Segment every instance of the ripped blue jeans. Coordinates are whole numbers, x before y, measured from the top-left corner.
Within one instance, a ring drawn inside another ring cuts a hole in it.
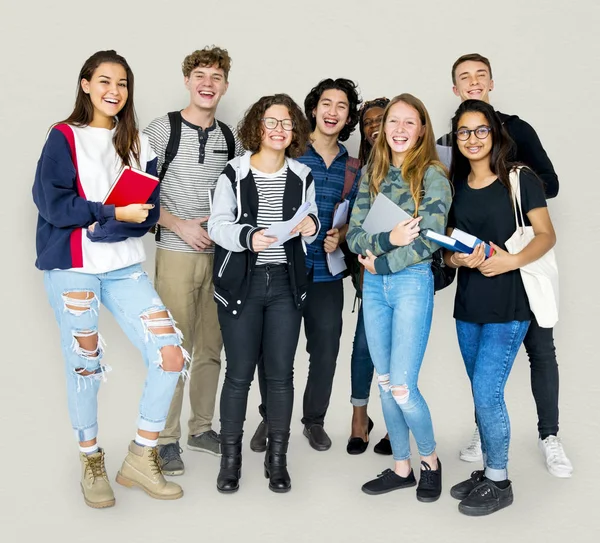
[[[106,380],[106,373],[112,370],[103,361],[105,343],[98,331],[98,314],[100,303],[107,307],[130,340],[141,352],[148,371],[139,407],[138,429],[159,433],[164,428],[171,400],[182,371],[163,371],[163,347],[178,346],[185,361],[189,360],[188,354],[183,350],[181,334],[170,314],[166,309],[141,266],[137,265],[97,275],[61,270],[46,271],[44,278],[47,294],[60,328],[62,349],[66,368],[68,405],[71,422],[78,442],[95,439],[98,433],[97,412],[97,396],[101,380]],[[95,348],[87,350],[82,344],[89,347],[91,343]]]
[[[429,456],[434,452],[436,445],[429,408],[418,387],[418,379],[429,336],[433,311],[433,277],[429,262],[412,265],[399,272],[388,275],[375,275],[365,271],[363,287],[363,308],[368,348],[377,372],[383,413],[392,448],[394,460],[401,461],[411,457],[409,431],[413,433],[420,456]]]

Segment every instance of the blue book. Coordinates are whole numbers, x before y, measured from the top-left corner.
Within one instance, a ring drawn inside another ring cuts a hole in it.
[[[480,244],[484,244],[486,258],[488,258],[494,254],[494,249],[488,244],[476,237],[455,228],[450,236],[443,235],[431,230],[426,230],[424,234],[427,238],[448,249],[460,253],[471,254],[476,247]]]

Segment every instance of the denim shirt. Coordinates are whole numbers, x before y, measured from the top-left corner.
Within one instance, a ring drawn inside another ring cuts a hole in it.
[[[345,146],[338,142],[339,151],[328,169],[320,154],[310,144],[304,155],[296,159],[311,168],[315,184],[316,200],[321,228],[316,240],[312,244],[307,246],[306,264],[309,277],[312,271],[312,282],[325,282],[338,280],[344,277],[343,273],[333,276],[328,269],[324,244],[326,232],[332,228],[333,216],[336,204],[341,201],[344,185],[346,166],[349,155]],[[357,173],[351,192],[348,196],[351,211],[358,190],[358,182],[360,178],[360,169]]]

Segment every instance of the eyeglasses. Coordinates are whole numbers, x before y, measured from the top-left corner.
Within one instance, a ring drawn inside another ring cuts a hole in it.
[[[292,119],[283,119],[281,120],[271,117],[261,119],[265,127],[270,130],[274,129],[281,123],[283,130],[288,131],[292,131],[294,128],[294,123]]]
[[[486,139],[492,130],[490,127],[484,125],[476,128],[477,129],[470,130],[466,128],[461,128],[455,132],[457,139],[461,141],[467,141],[470,137],[471,133],[474,133],[477,138],[481,140]]]

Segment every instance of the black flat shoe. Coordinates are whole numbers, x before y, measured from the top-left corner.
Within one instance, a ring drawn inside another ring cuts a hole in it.
[[[442,491],[442,465],[439,457],[437,460],[438,466],[436,470],[432,470],[429,464],[423,461],[421,463],[420,478],[416,493],[417,500],[423,502],[434,502],[438,500]]]
[[[402,477],[398,475],[391,469],[386,469],[385,471],[378,475],[378,477],[366,483],[362,487],[362,491],[370,495],[378,495],[405,488],[416,486],[417,482],[412,469],[407,477]]]
[[[368,442],[359,437],[352,437],[348,440],[347,449],[347,453],[352,455],[356,455],[364,453],[368,447]],[[367,435],[369,435],[374,425],[373,421],[369,417],[368,422],[368,426]]]
[[[475,487],[482,482],[485,478],[485,474],[484,470],[477,470],[472,472],[470,478],[455,485],[451,488],[450,493],[452,497],[461,501],[468,497]]]
[[[266,423],[263,419],[259,424],[255,432],[250,441],[250,449],[255,452],[265,452],[267,448],[267,438],[268,428]]]
[[[393,454],[390,439],[382,438],[375,446],[373,450],[375,453],[383,455],[390,456]]]
[[[314,424],[311,426],[305,426],[303,433],[304,436],[308,438],[310,446],[314,449],[318,451],[324,451],[328,450],[331,446],[331,441],[329,437],[324,429],[321,425]]]
[[[458,508],[460,512],[468,516],[483,516],[491,514],[512,504],[514,499],[511,481],[509,480],[503,482],[508,485],[504,488],[499,488],[498,483],[485,479],[474,488],[469,495],[460,502]]]

